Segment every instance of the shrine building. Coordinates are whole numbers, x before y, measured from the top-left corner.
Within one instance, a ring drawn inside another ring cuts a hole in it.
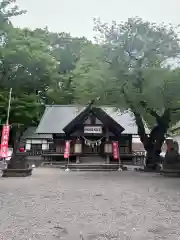
[[[66,105],[51,105],[47,106],[39,124],[36,130],[36,135],[44,135],[52,136],[52,138],[48,138],[44,141],[41,154],[44,159],[48,159],[54,161],[60,161],[64,160],[64,150],[66,141],[70,140],[69,162],[77,164],[85,163],[90,161],[105,164],[117,163],[118,159],[113,159],[113,142],[118,142],[119,150],[119,155],[122,161],[132,161],[133,154],[132,149],[132,137],[137,134],[137,129],[132,112],[128,111],[122,112],[113,107],[86,106]]]

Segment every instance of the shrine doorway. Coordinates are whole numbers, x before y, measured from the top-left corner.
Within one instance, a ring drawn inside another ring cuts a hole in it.
[[[101,137],[92,136],[90,137],[83,137],[83,155],[102,155],[103,153],[103,139],[105,138]]]

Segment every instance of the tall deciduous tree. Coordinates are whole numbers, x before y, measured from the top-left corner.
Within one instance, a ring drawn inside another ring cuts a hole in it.
[[[130,108],[134,115],[136,123],[138,127],[138,133],[143,144],[147,152],[147,166],[155,167],[161,151],[161,147],[168,129],[174,120],[174,114],[179,102],[179,92],[180,88],[179,75],[179,69],[172,69],[172,64],[176,63],[180,53],[179,39],[175,29],[172,26],[158,25],[144,21],[139,18],[131,18],[126,22],[119,24],[115,22],[110,25],[103,23],[98,19],[95,20],[96,41],[103,50],[101,61],[103,65],[108,64],[108,69],[112,77],[107,80],[108,89],[101,88],[101,92],[107,91],[112,93],[106,98],[109,103],[116,103],[117,107],[121,106],[124,101],[126,108]],[[150,133],[146,133],[143,118],[149,121]],[[86,73],[86,78],[90,78],[93,71],[95,75],[97,71],[93,69],[93,62],[91,62],[92,69]],[[96,85],[100,84],[98,80]]]
[[[1,38],[0,53],[0,113],[1,123],[5,123],[8,103],[8,97],[9,89],[13,88],[10,116],[10,123],[13,127],[13,132],[19,132],[20,129],[16,127],[22,125],[22,130],[31,125],[37,124],[39,119],[42,107],[40,96],[36,93],[40,91],[44,91],[59,77],[58,70],[58,62],[53,56],[46,41],[37,36],[31,31],[27,29],[22,29],[14,28],[10,21],[10,17],[24,13],[15,5],[15,1],[4,1],[0,3],[0,11],[1,19],[4,24],[3,34],[4,38]],[[20,136],[21,133],[17,134]]]
[[[59,104],[65,104],[72,103],[74,99],[72,84],[72,80],[75,76],[71,72],[76,68],[76,64],[79,60],[81,55],[84,48],[91,43],[84,37],[80,38],[73,37],[68,33],[55,33],[49,32],[47,28],[43,29],[37,29],[31,33],[35,36],[44,41],[49,47],[51,54],[58,63],[57,71],[59,76],[56,80],[52,82],[51,87],[47,89],[48,90],[42,94],[44,94],[44,98],[48,104],[54,103]]]
[[[76,66],[76,67],[73,72],[73,79],[72,84],[74,92],[74,101],[82,103],[87,104],[87,102],[98,97],[100,97],[100,101],[98,101],[98,104],[102,104],[106,102],[107,100],[108,94],[112,94],[110,90],[113,84],[109,85],[109,79],[112,79],[112,75],[110,71],[109,70],[109,64],[102,61],[102,59],[104,55],[103,49],[98,45],[93,44],[89,44],[83,51],[81,55],[81,57]]]

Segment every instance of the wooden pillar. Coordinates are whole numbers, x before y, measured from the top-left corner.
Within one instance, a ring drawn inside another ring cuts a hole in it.
[[[110,164],[110,157],[109,154],[108,156],[106,152],[106,164]],[[109,142],[109,136],[106,137],[106,142]],[[105,144],[106,144],[106,143],[105,142]]]
[[[106,164],[110,164],[110,156],[111,152],[110,154],[109,149],[106,148],[110,148],[108,146],[108,144],[111,144],[109,140],[109,131],[106,127],[105,134],[105,138],[106,142],[105,140],[104,152],[106,155]]]

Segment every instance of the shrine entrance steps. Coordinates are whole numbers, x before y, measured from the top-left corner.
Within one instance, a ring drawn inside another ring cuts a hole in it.
[[[117,171],[119,168],[119,164],[118,162],[112,163],[112,162],[108,164],[106,158],[96,154],[92,155],[93,154],[90,155],[84,155],[79,158],[79,163],[75,161],[70,161],[68,166],[67,161],[44,162],[43,165],[43,167],[48,167],[59,168],[64,170],[68,168],[69,169],[73,171]],[[134,165],[133,162],[130,162],[122,161],[123,167],[127,169],[128,170],[134,170],[144,167],[142,166]]]
[[[95,155],[89,154],[91,155],[84,155],[79,159],[80,161],[80,163],[78,163],[72,164],[72,163],[68,165],[68,167],[70,170],[81,171],[117,171],[119,167],[119,165],[117,164],[108,164],[106,163],[106,159],[98,155],[93,154]],[[67,165],[66,166],[67,168]]]
[[[97,164],[89,163],[91,164],[84,163],[86,164],[81,163],[79,164],[70,164],[67,166],[66,164],[66,168],[68,167],[70,170],[75,171],[117,171],[119,167],[119,165],[117,164]]]
[[[54,168],[59,168],[64,170],[68,168],[73,171],[117,171],[119,167],[119,165],[117,164],[110,164],[102,163],[104,162],[98,164],[97,162],[95,163],[90,162],[90,163],[71,163],[68,166],[66,161],[66,163],[56,162],[48,163],[50,162],[48,162],[43,163],[41,167]]]
[[[111,163],[112,164],[100,163],[101,164],[93,163],[71,163],[68,165],[67,166],[67,162],[53,162],[49,163],[43,163],[42,167],[53,168],[58,168],[64,170],[65,170],[68,168],[73,171],[118,171],[119,167],[119,164],[115,164]],[[127,170],[134,171],[142,170],[145,168],[142,166],[129,165],[123,164],[123,170]]]
[[[85,155],[81,157],[80,158],[80,164],[96,165],[99,165],[107,163],[105,162],[105,158],[104,158],[99,155]]]

